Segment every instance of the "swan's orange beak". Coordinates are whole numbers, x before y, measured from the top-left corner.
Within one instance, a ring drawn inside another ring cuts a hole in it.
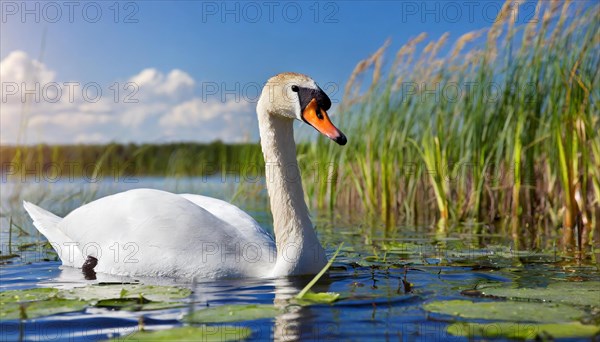
[[[302,117],[304,121],[313,127],[322,134],[326,136],[337,143],[344,146],[347,142],[347,137],[338,129],[334,126],[330,120],[326,111],[320,108],[317,103],[316,99],[313,98],[310,102],[306,107],[302,113]]]

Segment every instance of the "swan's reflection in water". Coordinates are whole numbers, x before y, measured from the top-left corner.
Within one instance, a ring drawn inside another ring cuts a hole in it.
[[[275,292],[274,305],[282,311],[275,319],[273,330],[273,341],[282,341],[315,340],[319,339],[319,332],[317,329],[316,315],[309,306],[302,306],[294,303],[294,298],[310,281],[312,277],[293,277],[288,278],[279,278],[274,280]],[[330,283],[326,278],[320,280],[312,289],[312,291],[319,292],[328,292]]]
[[[310,320],[310,311],[307,307],[291,304],[294,298],[310,280],[305,281],[305,279],[296,277],[297,278],[283,278],[275,279],[275,294],[274,303],[275,307],[279,308],[282,313],[278,315],[275,319],[273,331],[273,341],[295,341],[299,340],[302,334],[303,322]]]
[[[196,305],[196,310],[203,310],[202,306],[210,306],[220,304],[272,304],[281,312],[274,318],[271,329],[265,324],[252,324],[248,325],[253,331],[252,339],[257,340],[271,339],[277,341],[318,340],[329,331],[320,331],[323,325],[319,325],[317,314],[310,306],[300,306],[295,299],[296,295],[311,281],[313,277],[286,277],[274,279],[252,279],[204,282],[197,283],[194,288],[194,301]],[[327,277],[323,277],[311,290],[315,292],[329,292],[331,282]]]

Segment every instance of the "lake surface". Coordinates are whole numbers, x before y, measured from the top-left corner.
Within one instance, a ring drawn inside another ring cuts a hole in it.
[[[468,338],[450,335],[446,329],[457,318],[426,311],[422,305],[438,300],[465,299],[490,302],[489,298],[467,297],[460,292],[484,285],[513,285],[517,287],[543,287],[556,282],[600,281],[600,273],[594,264],[575,264],[550,251],[514,252],[505,237],[453,236],[441,239],[421,234],[418,227],[402,228],[390,238],[364,227],[369,225],[362,221],[355,224],[337,224],[327,220],[315,219],[318,234],[330,256],[343,241],[344,246],[329,273],[311,289],[316,292],[336,292],[341,296],[334,304],[290,305],[288,300],[294,296],[309,282],[310,278],[222,280],[215,281],[182,279],[149,279],[118,277],[99,274],[97,280],[86,280],[80,270],[62,267],[48,247],[32,243],[43,240],[32,226],[19,204],[23,198],[62,215],[90,200],[131,188],[149,187],[178,192],[200,193],[228,200],[237,192],[235,203],[250,213],[267,230],[272,231],[265,191],[256,191],[252,198],[243,195],[235,182],[224,182],[219,178],[192,178],[182,179],[140,178],[130,182],[105,181],[92,184],[83,179],[53,183],[33,182],[17,183],[4,181],[1,194],[2,222],[1,240],[2,256],[15,253],[18,257],[3,259],[0,269],[0,291],[41,287],[65,288],[103,282],[140,282],[144,284],[176,285],[192,289],[193,293],[182,308],[149,311],[128,311],[89,307],[80,311],[26,320],[3,320],[0,324],[0,340],[55,341],[84,341],[114,338],[137,331],[141,320],[146,330],[165,329],[184,325],[181,318],[190,311],[235,304],[269,304],[282,309],[282,313],[273,318],[258,319],[227,324],[251,328],[251,341],[274,340],[345,340],[462,341]],[[588,307],[589,319],[597,319],[598,313]],[[471,320],[472,322],[495,324],[486,320]],[[8,228],[12,220],[14,225],[10,234]],[[484,248],[478,245],[485,240]],[[530,321],[523,317],[524,324]]]

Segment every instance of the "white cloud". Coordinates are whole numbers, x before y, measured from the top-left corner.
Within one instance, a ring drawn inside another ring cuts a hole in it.
[[[186,73],[177,69],[173,69],[168,75],[162,87],[160,87],[161,91],[167,94],[172,94],[182,89],[190,88],[195,85],[195,81]]]
[[[96,114],[92,114],[81,112],[68,112],[66,113],[60,113],[53,115],[37,115],[30,118],[29,125],[34,128],[40,128],[49,125],[54,125],[58,127],[73,129],[73,130],[86,128],[91,126],[95,126],[107,123],[113,121],[113,117],[109,115]]]
[[[109,140],[104,134],[100,133],[93,133],[89,134],[80,134],[76,136],[75,135],[74,142],[76,143],[89,144],[96,143],[100,144],[102,143],[106,143],[110,142],[110,138]]]
[[[165,73],[153,68],[147,68],[132,76],[121,78],[128,81],[119,84],[121,88],[117,98],[111,87],[114,82],[101,86],[103,95],[94,102],[82,96],[82,89],[86,84],[75,81],[74,99],[69,97],[70,89],[63,84],[69,80],[60,80],[51,68],[20,51],[13,51],[0,62],[2,82],[14,82],[18,84],[35,79],[41,84],[41,88],[51,82],[60,86],[61,95],[54,101],[56,92],[41,93],[39,101],[32,101],[33,97],[29,95],[27,104],[23,105],[20,93],[7,97],[7,101],[3,101],[0,119],[0,140],[2,144],[16,144],[21,120],[25,117],[28,123],[25,143],[96,143],[113,141],[124,142],[198,141],[209,142],[214,140],[233,141],[256,139],[258,132],[253,103],[232,101],[221,102],[213,100],[207,102],[194,95],[195,80],[183,70],[175,69]],[[127,82],[133,82],[135,88],[123,89]],[[125,101],[125,95],[131,95],[130,101]]]
[[[91,113],[110,113],[113,109],[111,105],[108,101],[98,101],[100,102],[93,103],[85,102],[80,105],[79,104],[78,110],[82,112]]]
[[[25,82],[29,86],[28,89],[32,89],[31,85],[35,82],[46,84],[53,81],[56,73],[48,69],[45,65],[34,59],[31,59],[24,51],[17,50],[8,54],[0,63],[0,78],[3,83],[12,82],[19,84]]]
[[[169,103],[161,101],[157,101],[147,100],[134,105],[122,105],[122,110],[118,114],[120,123],[125,127],[133,129],[139,128],[141,126],[145,123],[152,123],[156,124],[156,121],[161,114],[167,111],[176,104]]]
[[[247,112],[249,108],[249,102],[243,102],[227,101],[229,102],[204,101],[199,98],[194,98],[175,107],[160,119],[160,124],[165,127],[171,128],[178,127],[185,127],[191,124],[198,124],[218,118],[225,119],[236,113],[243,112]]]
[[[236,102],[232,100],[227,102],[209,101],[204,101],[199,98],[194,98],[175,107],[166,114],[161,117],[159,121],[168,140],[174,140],[173,138],[180,137],[184,140],[201,140],[206,141],[217,140],[237,142],[246,140],[251,134],[249,127],[257,127],[256,116],[254,113],[254,107],[251,103],[242,101]]]
[[[138,86],[141,93],[147,95],[154,95],[177,96],[179,92],[183,92],[191,90],[195,84],[193,78],[183,71],[176,69],[172,70],[166,75],[153,68],[147,68],[130,78],[129,81],[134,83]]]
[[[174,127],[184,127],[189,122],[196,122],[203,120],[209,120],[218,114],[213,110],[208,110],[202,107],[209,107],[199,99],[195,98],[191,100],[178,105],[172,109],[169,113],[161,117],[160,122],[159,120],[160,125],[171,128]]]
[[[160,74],[157,69],[148,68],[143,70],[138,74],[130,78],[130,81],[135,83],[143,87],[149,85],[156,86],[159,82],[159,78],[161,78]]]

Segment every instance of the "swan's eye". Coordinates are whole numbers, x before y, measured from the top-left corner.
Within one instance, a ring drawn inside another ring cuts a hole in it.
[[[292,88],[291,86],[292,91],[297,92],[299,91],[299,87],[296,85],[292,85]]]
[[[324,118],[320,108],[317,108],[316,115],[318,119],[323,120],[323,118]]]

